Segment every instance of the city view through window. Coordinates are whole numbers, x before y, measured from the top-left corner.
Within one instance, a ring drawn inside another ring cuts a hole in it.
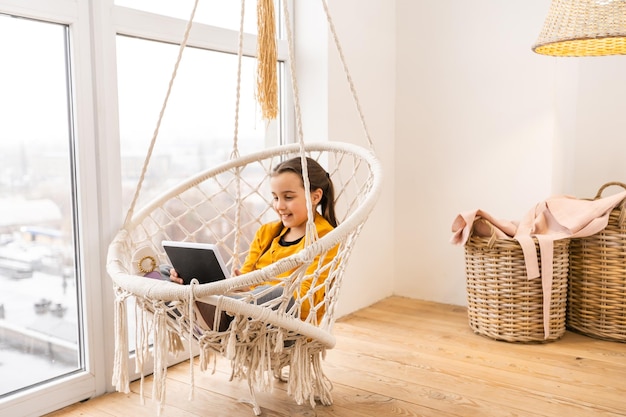
[[[192,175],[227,161],[232,151],[235,120],[237,56],[220,52],[189,48],[184,54],[159,133],[138,201],[138,207]],[[133,197],[178,50],[177,45],[119,36],[117,42],[121,157],[123,205],[126,211]],[[241,96],[238,125],[238,146],[240,154],[247,154],[280,143],[279,120],[269,123],[260,119],[260,110],[254,97],[256,63],[254,59],[243,57]],[[135,335],[135,317],[131,312],[128,316],[129,350],[134,351]],[[134,311],[131,297],[128,301],[128,311]],[[253,210],[260,212],[267,209],[264,205]]]
[[[0,399],[86,368],[82,326],[83,314],[81,263],[78,247],[81,225],[77,215],[80,179],[75,175],[82,138],[75,134],[72,97],[71,44],[69,26],[0,14],[0,35],[11,42],[0,42],[0,56],[7,65],[0,66],[0,111],[4,116],[0,125],[0,301]],[[172,93],[142,190],[137,208],[192,174],[227,161],[231,155],[235,125],[237,54],[187,47]],[[133,196],[178,52],[178,45],[118,34],[116,38],[117,100],[119,115],[119,167],[121,171],[120,217],[124,216]],[[242,62],[238,128],[239,153],[245,154],[281,143],[283,114],[270,123],[261,119],[255,96],[256,59],[244,57]],[[229,6],[223,11],[236,23],[239,16]],[[139,0],[125,0],[127,7],[139,7]],[[129,313],[129,332],[134,330],[134,315]],[[95,280],[109,277],[88,277]],[[255,32],[255,26],[245,30]]]
[[[0,286],[0,396],[82,368],[79,338],[79,288],[75,264],[74,237],[76,232],[74,219],[72,141],[68,100],[67,37],[66,26],[0,16],[0,36],[12,42],[0,42],[0,55],[5,63],[0,69],[0,113],[4,115],[0,128]]]

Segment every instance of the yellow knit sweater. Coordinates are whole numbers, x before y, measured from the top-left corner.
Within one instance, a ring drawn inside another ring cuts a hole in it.
[[[267,266],[279,260],[296,253],[304,248],[305,238],[293,245],[285,246],[280,244],[281,237],[289,230],[278,221],[262,225],[258,230],[250,246],[250,250],[241,269],[241,273],[247,273]],[[316,258],[306,271],[307,278],[301,284],[299,294],[295,293],[294,298],[304,298],[312,285],[319,286],[327,277],[327,271],[322,272],[313,285],[313,274],[317,268],[320,261],[320,254]],[[334,229],[321,214],[316,213],[314,221],[319,238],[323,236]],[[313,301],[316,306],[323,301],[325,295],[324,286],[313,294]],[[309,300],[304,300],[302,304],[301,317],[304,321],[308,317],[311,307]],[[336,256],[338,247],[334,247],[326,253],[322,261],[324,266]],[[317,323],[320,322],[325,310],[323,306],[317,311]],[[294,270],[280,274],[277,278],[288,277]],[[278,281],[269,281],[260,285],[276,285]]]

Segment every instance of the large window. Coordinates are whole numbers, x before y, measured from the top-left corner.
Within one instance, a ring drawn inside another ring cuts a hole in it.
[[[153,198],[155,194],[175,185],[184,178],[228,160],[232,150],[235,127],[235,114],[237,67],[237,55],[195,48],[188,48],[183,57],[159,132],[147,175],[142,190],[142,201]],[[121,153],[124,208],[128,206],[134,192],[158,117],[178,51],[177,45],[118,35],[117,46]],[[269,123],[260,119],[260,111],[255,100],[255,82],[256,60],[244,56],[242,66],[238,135],[238,145],[240,153],[244,154],[262,149],[268,145],[279,144],[277,121]]]
[[[18,2],[2,0],[0,4],[0,55],[4,63],[0,68],[0,216],[0,385],[0,415],[37,415],[92,395],[95,391],[93,343],[102,343],[92,311],[101,307],[98,298],[87,304],[85,296],[99,281],[99,258],[96,245],[86,243],[98,228],[95,182],[87,167],[93,167],[93,131],[91,107],[84,105],[90,98],[90,84],[78,80],[90,80],[89,57],[83,41],[88,33],[88,14],[85,6],[65,0],[30,0]]]
[[[193,27],[211,35],[209,39],[203,37],[191,38],[180,63],[144,181],[136,209],[189,176],[228,160],[232,151],[235,128],[238,58],[238,34],[241,2],[206,2],[199,5]],[[128,208],[133,197],[179,51],[177,43],[182,39],[185,20],[189,17],[193,1],[185,1],[173,7],[171,2],[157,2],[137,0],[116,0],[117,4],[130,7],[117,9],[131,16],[140,16],[148,24],[131,29],[122,24],[117,34],[116,47],[122,193],[124,210]],[[284,134],[283,122],[286,113],[282,107],[278,119],[270,122],[261,119],[261,110],[255,98],[256,75],[256,59],[245,55],[242,59],[237,137],[239,153],[244,154],[282,143]],[[256,32],[256,1],[247,0],[244,21],[244,31],[248,37]],[[158,30],[164,16],[173,17],[171,26],[181,28],[180,32]],[[133,354],[135,317],[130,313],[128,319],[130,353]],[[280,78],[279,89],[283,92],[285,82]],[[131,297],[128,311],[134,311]],[[220,44],[219,50],[211,45]],[[250,55],[250,46],[245,49]]]
[[[241,11],[241,0],[228,0],[226,1],[201,1],[198,6],[194,19],[195,22],[225,29],[239,30]],[[141,10],[152,13],[184,20],[188,20],[195,0],[115,0],[115,5]],[[245,0],[244,21],[244,32],[253,34],[257,34],[256,20],[255,16],[256,10],[257,0]]]
[[[180,63],[159,133],[141,195],[141,202],[145,202],[188,176],[228,160],[232,150],[235,126],[238,56],[238,36],[241,1],[229,2],[200,2],[194,22],[192,37]],[[116,47],[120,139],[121,171],[125,209],[129,205],[158,119],[179,49],[176,43],[182,40],[184,24],[191,12],[193,0],[173,2],[137,0],[116,0],[116,4],[143,11],[119,8],[128,12],[130,16],[141,16],[147,25],[129,30],[125,24],[118,32]],[[280,143],[284,135],[285,103],[281,107],[279,117],[269,123],[261,119],[261,110],[255,99],[256,73],[256,59],[250,56],[251,35],[256,33],[256,0],[247,0],[244,17],[244,30],[248,43],[242,63],[238,123],[238,145],[240,153],[244,154]],[[164,16],[173,17],[171,26],[180,28],[179,32],[171,30],[161,31]],[[280,79],[279,89],[284,91],[284,80]],[[276,12],[280,16],[280,5],[276,4]],[[194,40],[193,34],[203,30]],[[151,13],[162,14],[157,17]],[[149,23],[154,18],[154,25]]]
[[[68,99],[68,42],[66,26],[0,15],[0,37],[11,42],[0,42],[0,53],[5,63],[0,70],[0,114],[4,115],[0,130],[0,296],[0,396],[5,396],[48,380],[76,371],[82,367],[82,357],[79,326],[79,284],[75,253],[75,202],[73,198],[73,136]]]
[[[156,125],[186,23],[192,8],[193,0],[0,0],[0,55],[3,61],[0,71],[0,281],[0,415],[40,415],[112,389],[113,343],[113,291],[104,263],[109,243],[126,215]],[[187,50],[182,60],[137,207],[193,173],[225,161],[231,153],[235,123],[238,34],[240,1],[201,2]],[[246,0],[238,137],[240,154],[283,143],[288,135],[291,106],[285,91],[284,64],[279,63],[280,115],[270,123],[262,120],[255,98],[256,0]],[[279,40],[279,60],[286,60],[286,41]]]

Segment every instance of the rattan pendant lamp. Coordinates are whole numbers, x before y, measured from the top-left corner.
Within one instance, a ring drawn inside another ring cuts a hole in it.
[[[626,0],[552,0],[543,28],[536,43],[532,48],[534,52],[545,55],[558,56],[569,56],[574,57],[587,56],[621,55],[626,54]]]

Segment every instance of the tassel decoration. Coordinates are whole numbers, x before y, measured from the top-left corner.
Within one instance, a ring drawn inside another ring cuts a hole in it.
[[[267,121],[277,118],[278,108],[277,54],[276,31],[274,4],[273,0],[258,0],[257,5],[257,16],[258,36],[257,51],[258,55],[257,62],[257,99],[261,106],[262,118]]]

